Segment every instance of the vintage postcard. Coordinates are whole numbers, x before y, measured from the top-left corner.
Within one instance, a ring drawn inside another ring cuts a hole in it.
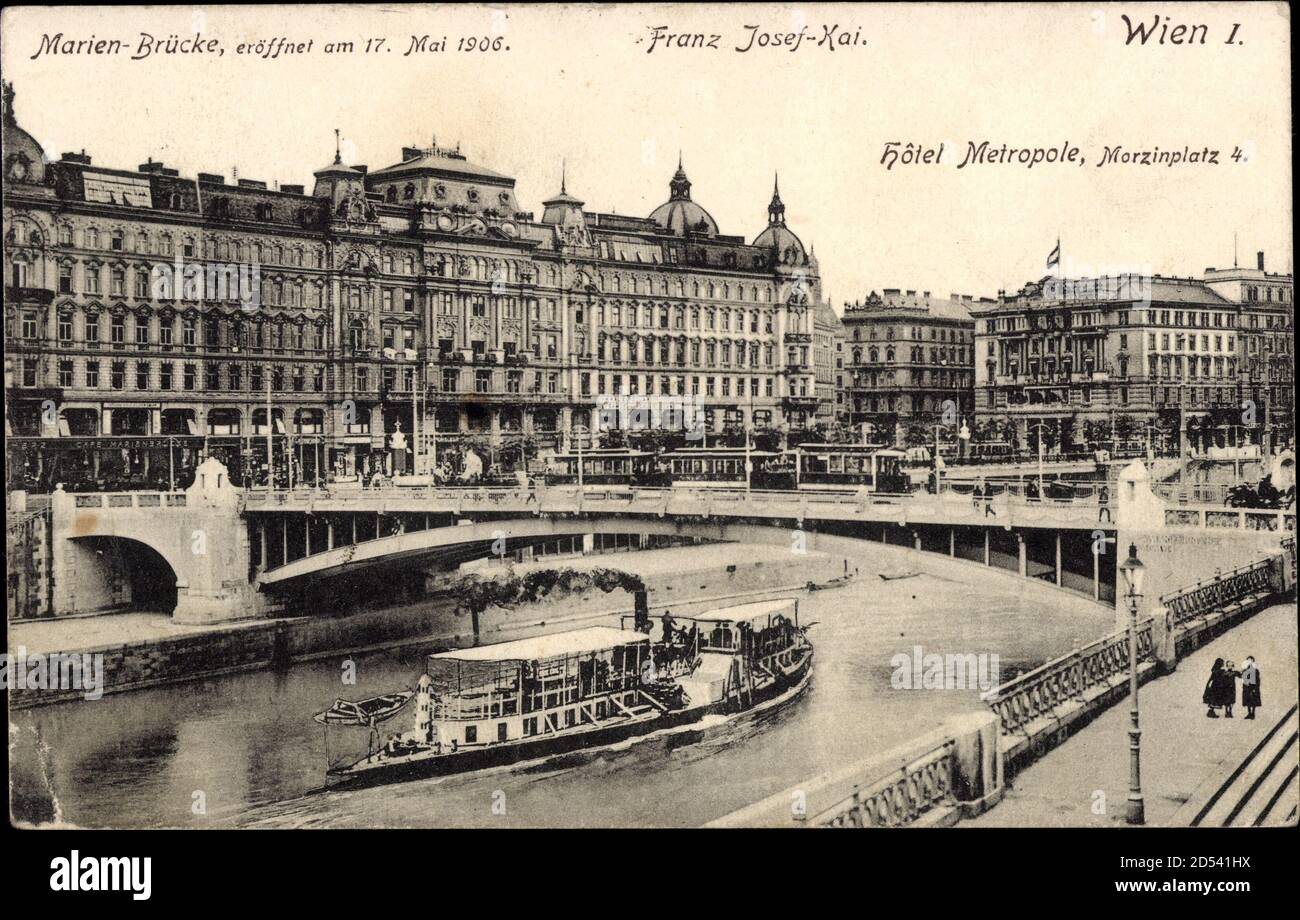
[[[2,12],[8,758],[10,823],[65,853],[50,879],[54,892],[143,883],[140,865],[113,874],[75,833],[85,829],[444,828],[935,828],[929,839],[954,844],[961,829],[1109,828],[1129,842],[1112,878],[1250,886],[1247,850],[1204,865],[1133,846],[1125,828],[1295,827],[1298,797],[1291,9],[1284,3],[414,5],[17,7]]]

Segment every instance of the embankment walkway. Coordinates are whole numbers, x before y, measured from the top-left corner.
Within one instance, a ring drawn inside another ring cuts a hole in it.
[[[1267,607],[1178,662],[1176,671],[1144,684],[1139,692],[1141,729],[1141,776],[1147,826],[1169,826],[1182,805],[1259,742],[1298,699],[1297,610],[1294,601]],[[1015,776],[1002,801],[985,814],[960,822],[957,827],[1123,827],[1129,778],[1129,704],[1126,696],[1057,748]],[[1251,654],[1261,668],[1263,705],[1254,721],[1244,719],[1245,709],[1236,705],[1233,719],[1208,719],[1200,697],[1214,658],[1230,659],[1239,666]]]

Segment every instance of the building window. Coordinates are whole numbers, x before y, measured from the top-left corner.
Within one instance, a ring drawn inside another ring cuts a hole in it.
[[[73,362],[70,360],[60,360],[58,367],[58,386],[65,388],[71,388],[73,385]]]
[[[98,388],[99,384],[99,361],[87,361],[86,366],[86,388]]]

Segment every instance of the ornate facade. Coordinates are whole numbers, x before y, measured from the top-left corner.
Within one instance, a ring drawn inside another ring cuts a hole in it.
[[[268,441],[277,465],[289,456],[300,478],[427,465],[450,445],[473,446],[506,468],[535,450],[561,446],[575,429],[592,425],[599,396],[657,395],[694,399],[715,431],[730,424],[789,429],[810,426],[817,412],[819,391],[811,353],[814,317],[821,296],[816,260],[786,225],[779,193],[772,196],[766,228],[752,241],[724,234],[700,204],[680,163],[671,180],[669,200],[645,218],[590,212],[566,187],[544,202],[540,221],[517,203],[514,179],[473,163],[457,149],[407,147],[398,162],[379,170],[335,161],[316,172],[313,189],[201,173],[192,179],[151,160],[133,171],[100,167],[82,152],[51,160],[14,119],[12,90],[6,86],[4,116],[7,427],[19,445],[44,446],[23,459],[48,467],[50,451],[81,444],[66,459],[65,475],[101,476],[118,438],[138,439],[121,452],[127,478],[203,447],[244,471],[264,464]]]
[[[974,325],[969,312],[975,302],[973,298],[954,295],[946,299],[910,290],[885,289],[881,295],[873,291],[864,301],[846,304],[842,319],[846,410],[851,423],[874,425],[879,440],[900,439],[899,427],[943,422],[946,408],[951,404],[959,422],[971,419],[973,408]]]
[[[1175,449],[1183,432],[1192,449],[1262,441],[1267,430],[1293,432],[1293,277],[1265,271],[1262,252],[1255,269],[1207,269],[1203,278],[1126,276],[1076,280],[1044,279],[972,310],[976,323],[976,406],[979,419],[1010,422],[1020,443],[1034,446],[1041,430],[1049,447],[1076,447],[1103,441],[1150,441],[1158,448]]]

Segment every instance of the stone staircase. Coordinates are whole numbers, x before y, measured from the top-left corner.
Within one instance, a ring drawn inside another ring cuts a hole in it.
[[[1300,803],[1300,712],[1294,703],[1262,739],[1243,751],[1236,751],[1224,760],[1224,766],[1206,781],[1179,810],[1171,823],[1178,826],[1221,827],[1296,826],[1297,808]]]

